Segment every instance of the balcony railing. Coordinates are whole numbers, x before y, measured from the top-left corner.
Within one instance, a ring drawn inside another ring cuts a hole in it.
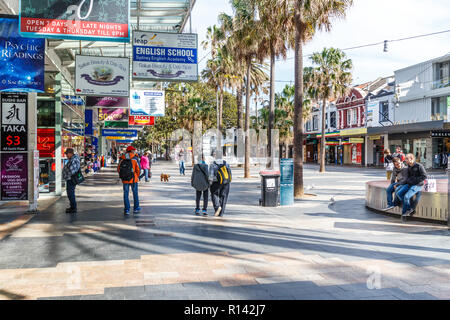
[[[450,77],[446,77],[446,78],[441,79],[434,81],[433,80],[432,88],[434,89],[438,89],[448,87],[450,87]]]

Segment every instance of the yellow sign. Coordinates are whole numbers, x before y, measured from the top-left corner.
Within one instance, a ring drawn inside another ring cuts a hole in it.
[[[349,143],[353,143],[357,144],[364,143],[364,138],[349,138]]]
[[[345,129],[340,131],[340,135],[342,136],[355,135],[360,135],[367,134],[367,128],[354,128],[352,129]]]
[[[374,136],[369,136],[369,140],[380,140],[381,138],[381,136],[380,135],[376,135]]]

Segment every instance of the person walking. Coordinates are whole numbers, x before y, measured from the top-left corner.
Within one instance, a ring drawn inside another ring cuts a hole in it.
[[[386,170],[386,174],[387,180],[391,180],[392,173],[394,168],[393,158],[394,158],[391,154],[390,150],[388,149],[387,149],[383,151],[385,156],[384,159],[384,166]]]
[[[225,160],[219,159],[213,162],[210,167],[209,173],[209,177],[211,184],[210,190],[211,196],[212,201],[215,212],[215,216],[223,216],[228,198],[232,176],[231,169]]]
[[[393,193],[399,190],[401,186],[405,185],[408,177],[408,166],[404,165],[400,158],[395,157],[392,161],[394,166],[393,173],[391,179],[390,184],[386,190],[387,196],[387,207],[383,210],[387,211],[399,205],[398,200],[397,202],[397,197],[393,198]]]
[[[65,152],[68,161],[65,165],[62,171],[62,176],[66,183],[66,190],[68,199],[70,203],[70,207],[66,209],[66,213],[77,213],[77,206],[76,197],[75,193],[76,185],[72,178],[76,174],[79,172],[81,167],[80,158],[77,154],[75,154],[73,148],[67,148]]]
[[[204,160],[202,155],[201,161],[194,165],[191,178],[191,183],[192,187],[196,190],[196,203],[195,214],[198,215],[200,214],[200,201],[203,194],[203,205],[202,212],[203,216],[208,216],[207,211],[209,191],[210,184],[209,181],[209,170],[208,166]]]
[[[117,169],[121,180],[123,184],[124,200],[124,214],[129,216],[130,209],[129,194],[130,188],[132,189],[134,204],[133,213],[135,214],[139,213],[141,209],[139,205],[138,184],[141,170],[140,163],[135,153],[136,149],[132,146],[130,146],[126,149],[126,153],[121,156],[119,164]]]
[[[141,166],[143,171],[140,177],[141,180],[143,176],[144,178],[145,176],[145,182],[148,182],[149,180],[150,161],[148,156],[148,152],[145,152],[141,158],[140,159]]]
[[[414,214],[415,210],[420,198],[422,188],[427,177],[426,171],[422,164],[415,162],[416,158],[412,153],[406,155],[405,160],[407,164],[408,170],[408,176],[405,183],[397,192],[397,199],[403,203],[402,212],[402,216],[410,216]],[[417,195],[413,205],[411,204],[411,200],[414,195]]]
[[[396,148],[396,152],[391,156],[395,157],[399,158],[403,163],[405,160],[405,156],[400,146],[397,146]]]
[[[179,162],[180,175],[185,175],[185,166],[184,157],[184,153],[183,149],[181,149],[178,155],[179,161]]]

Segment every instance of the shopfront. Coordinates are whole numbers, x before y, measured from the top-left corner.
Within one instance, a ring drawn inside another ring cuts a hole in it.
[[[306,139],[305,148],[306,155],[305,156],[306,162],[312,163],[316,163],[318,162],[319,152],[319,142],[315,135],[309,135]]]
[[[450,155],[450,130],[445,131],[432,131],[431,134],[432,141],[433,159],[433,169],[444,169],[448,168],[448,159]]]
[[[340,151],[342,154],[342,161],[344,165],[353,165],[360,166],[364,165],[365,155],[365,135],[367,132],[367,128],[356,128],[352,129],[346,129],[340,131],[341,139],[341,150],[338,150],[338,154]]]
[[[387,141],[387,135],[370,135],[366,137],[367,151],[366,156],[367,166],[384,166],[384,155],[385,145]]]
[[[425,168],[429,169],[433,167],[432,159],[433,157],[432,145],[432,141],[429,130],[424,132],[413,132],[406,134],[389,134],[389,148],[392,154],[395,152],[397,147],[400,147],[405,155],[409,153],[413,154],[415,157],[417,162],[421,163]]]

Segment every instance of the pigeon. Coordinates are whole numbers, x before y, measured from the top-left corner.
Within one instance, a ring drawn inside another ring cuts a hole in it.
[[[307,191],[311,189],[312,188],[309,184],[305,189]]]
[[[333,195],[330,199],[331,204],[332,203],[335,203],[335,199]]]
[[[315,188],[315,184],[312,184],[311,189],[314,189]]]

